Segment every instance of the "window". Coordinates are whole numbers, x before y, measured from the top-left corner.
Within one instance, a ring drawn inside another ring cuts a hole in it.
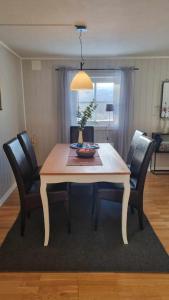
[[[108,124],[109,120],[112,124],[116,121],[114,112],[107,112],[106,109],[106,104],[111,104],[115,105],[117,101],[117,93],[119,90],[119,85],[114,78],[109,76],[105,77],[92,77],[93,85],[93,90],[82,90],[77,92],[78,94],[78,101],[79,111],[83,111],[89,103],[93,100],[94,100],[97,105],[96,111],[93,113],[93,117],[92,118],[88,123],[89,125],[104,126]]]

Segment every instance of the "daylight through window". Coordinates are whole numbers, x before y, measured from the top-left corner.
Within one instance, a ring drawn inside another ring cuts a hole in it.
[[[78,101],[79,111],[83,111],[89,103],[93,100],[94,100],[97,105],[96,111],[94,113],[92,119],[87,123],[89,124],[98,126],[102,126],[106,125],[109,121],[109,117],[112,124],[114,121],[114,112],[107,112],[106,109],[106,104],[115,104],[115,83],[114,83],[112,78],[110,77],[94,77],[93,79],[92,77],[93,85],[93,90],[79,90],[78,93]],[[117,90],[117,86],[116,84],[116,88]]]

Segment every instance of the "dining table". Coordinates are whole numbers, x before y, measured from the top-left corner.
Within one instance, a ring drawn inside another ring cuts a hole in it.
[[[56,144],[52,150],[49,154],[42,167],[40,173],[41,186],[40,189],[42,204],[43,208],[44,222],[44,230],[45,234],[44,239],[44,246],[48,246],[50,235],[50,221],[48,201],[47,192],[47,185],[53,183],[59,183],[63,182],[74,183],[94,183],[99,182],[122,183],[124,187],[123,197],[122,202],[122,217],[121,224],[122,236],[122,240],[124,244],[128,244],[127,233],[127,219],[128,205],[130,193],[130,171],[128,167],[124,161],[112,145],[108,143],[98,143],[99,148],[97,152],[101,163],[95,165],[91,164],[80,164],[72,165],[68,163],[68,159],[70,154],[70,144]],[[78,158],[75,160],[78,161]]]

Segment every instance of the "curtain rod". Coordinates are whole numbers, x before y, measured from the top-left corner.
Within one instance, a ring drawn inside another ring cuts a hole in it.
[[[94,71],[96,70],[101,71],[105,70],[107,71],[111,70],[109,71],[117,70],[121,70],[130,69],[136,71],[134,70],[139,70],[139,68],[133,67],[121,67],[117,68],[83,68],[84,71]],[[66,68],[69,70],[73,70],[71,71],[77,70],[77,71],[81,69],[79,68]],[[57,71],[61,69],[63,68],[61,67],[59,68],[55,68],[56,72]]]

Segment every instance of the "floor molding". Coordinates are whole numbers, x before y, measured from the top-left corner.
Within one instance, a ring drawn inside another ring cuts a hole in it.
[[[7,191],[0,199],[0,206],[2,206],[2,205],[8,198],[15,189],[16,187],[16,183],[14,183]]]

